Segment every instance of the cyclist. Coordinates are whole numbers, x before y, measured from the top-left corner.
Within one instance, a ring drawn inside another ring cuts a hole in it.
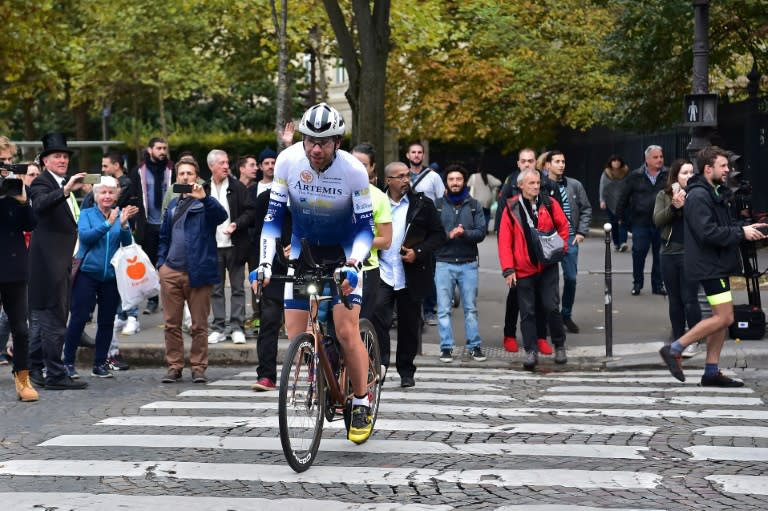
[[[274,179],[259,246],[260,259],[255,278],[268,286],[271,275],[271,266],[280,232],[284,208],[289,207],[292,217],[291,259],[299,258],[302,238],[310,242],[313,259],[318,262],[330,262],[343,257],[346,261],[343,269],[349,277],[341,284],[341,291],[353,305],[351,310],[345,307],[337,295],[333,301],[333,318],[336,335],[343,349],[354,393],[348,439],[361,444],[371,435],[372,420],[367,391],[368,356],[359,332],[359,320],[362,292],[362,279],[355,279],[372,247],[373,237],[372,205],[367,173],[362,164],[351,154],[339,149],[346,124],[339,112],[325,103],[320,103],[306,110],[297,129],[303,136],[303,143],[293,145],[283,151],[276,160]],[[287,283],[285,289],[285,324],[288,337],[292,338],[306,330],[309,305],[306,294]]]

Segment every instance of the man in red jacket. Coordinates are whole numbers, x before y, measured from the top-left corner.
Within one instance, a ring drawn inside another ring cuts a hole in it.
[[[546,313],[552,342],[555,346],[555,363],[562,364],[567,362],[565,347],[565,332],[559,308],[559,272],[556,264],[546,265],[538,261],[534,251],[530,245],[531,231],[527,221],[529,217],[537,230],[544,232],[556,229],[563,241],[564,251],[568,250],[569,223],[561,207],[557,202],[539,194],[541,183],[540,174],[535,170],[522,170],[517,179],[521,192],[505,210],[502,216],[498,238],[499,258],[507,286],[517,288],[525,355],[523,367],[529,370],[534,369],[538,361],[536,326],[536,292],[540,295],[540,313]]]

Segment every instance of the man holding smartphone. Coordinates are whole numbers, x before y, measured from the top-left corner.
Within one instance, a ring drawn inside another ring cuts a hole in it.
[[[199,166],[193,157],[182,157],[176,166],[177,184],[173,186],[180,196],[171,201],[165,213],[161,227],[158,251],[158,270],[164,307],[166,358],[168,369],[162,383],[173,383],[181,380],[184,363],[184,345],[181,327],[185,300],[189,305],[192,323],[191,329],[192,341],[190,352],[190,361],[193,383],[207,383],[205,372],[208,364],[208,319],[212,287],[219,282],[215,233],[217,226],[227,218],[227,213],[217,200],[206,194],[204,187],[196,182],[199,174]]]

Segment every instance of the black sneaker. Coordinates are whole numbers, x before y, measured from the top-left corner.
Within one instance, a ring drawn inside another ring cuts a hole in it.
[[[369,406],[361,405],[354,405],[352,408],[350,425],[348,435],[348,439],[356,444],[360,444],[366,441],[371,435],[373,426],[372,419],[371,410]]]
[[[130,369],[130,367],[124,360],[119,353],[113,356],[108,358],[107,364],[109,369],[117,371],[125,371]]]
[[[717,375],[710,376],[702,375],[701,382],[701,387],[727,387],[732,388],[744,386],[744,381],[736,380],[724,375],[722,372],[718,371]]]
[[[660,287],[652,290],[652,294],[656,295],[667,296],[667,292],[665,288],[664,287]]]
[[[167,371],[166,375],[162,378],[161,383],[173,383],[177,382],[181,379],[182,375],[182,371],[179,369],[172,369],[172,368]]]
[[[566,350],[564,346],[555,346],[555,353],[554,360],[556,364],[567,364],[567,357]]]
[[[535,367],[538,361],[538,353],[535,351],[526,351],[523,362],[523,368],[527,370],[531,370],[535,369]]]
[[[672,354],[670,345],[664,345],[659,351],[660,356],[667,366],[671,374],[677,379],[682,382],[686,381],[681,365],[682,358],[681,354]]]
[[[35,369],[31,369],[29,373],[30,380],[36,385],[40,387],[44,387],[46,383],[45,382],[45,376],[42,370]]]
[[[91,373],[91,376],[102,378],[112,378],[113,374],[108,369],[106,364],[98,366],[94,366]]]
[[[143,312],[144,315],[150,315],[156,313],[158,310],[159,304],[159,300],[150,298],[147,303],[147,305]]]
[[[65,376],[60,379],[54,381],[46,382],[45,387],[46,390],[78,390],[85,389],[88,385],[86,382],[73,380],[67,376]]]
[[[487,360],[487,358],[479,346],[477,346],[471,350],[471,357],[476,361],[482,361],[480,362]]]
[[[639,287],[635,286],[634,286],[631,291],[632,296],[636,296],[640,295],[641,290]]]
[[[439,360],[442,362],[449,363],[453,361],[452,353],[452,349],[443,349],[442,351],[441,349],[441,354]]]
[[[563,318],[563,323],[567,331],[570,333],[578,334],[580,330],[577,324],[569,317],[565,318]]]

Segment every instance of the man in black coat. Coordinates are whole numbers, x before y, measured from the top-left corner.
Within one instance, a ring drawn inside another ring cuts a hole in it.
[[[653,294],[666,295],[661,274],[660,252],[661,242],[660,230],[653,222],[653,213],[656,195],[667,185],[667,169],[664,165],[663,149],[657,145],[649,145],[645,151],[645,163],[626,177],[624,187],[617,206],[616,217],[620,219],[625,218],[625,211],[629,212],[630,229],[632,233],[633,284],[631,292],[633,296],[639,295],[644,283],[644,268],[647,255],[650,249],[652,253],[651,281]]]
[[[381,350],[382,364],[389,367],[390,353],[389,325],[392,321],[394,306],[398,306],[396,367],[401,379],[401,387],[413,387],[415,383],[414,376],[416,369],[414,362],[420,343],[421,329],[421,304],[434,285],[432,278],[433,271],[431,266],[435,250],[445,242],[446,235],[433,202],[422,193],[410,192],[409,168],[401,162],[389,163],[385,169],[387,192],[392,208],[392,242],[389,249],[379,251],[380,274],[380,286],[378,292],[378,307],[373,319]]]
[[[30,242],[30,259],[29,304],[32,320],[38,323],[42,339],[42,362],[46,368],[45,389],[52,390],[81,389],[87,386],[85,382],[73,380],[69,377],[61,358],[68,317],[71,290],[70,273],[77,237],[77,220],[79,209],[73,192],[81,188],[86,173],[78,173],[67,179],[66,174],[72,151],[67,146],[65,137],[59,133],[50,133],[43,137],[43,150],[40,156],[44,168],[30,187],[32,205],[37,221],[37,226]],[[31,380],[39,385],[41,380],[40,361],[31,357]]]
[[[707,354],[704,374],[701,379],[701,386],[728,387],[742,387],[744,383],[721,374],[718,365],[727,329],[734,319],[733,298],[730,290],[729,277],[742,272],[739,248],[741,242],[765,239],[766,235],[761,232],[768,224],[762,223],[740,226],[733,221],[730,213],[729,194],[724,185],[729,171],[728,153],[717,146],[708,146],[697,153],[698,167],[703,171],[688,181],[684,213],[684,243],[685,247],[684,264],[687,279],[699,282],[705,293],[712,310],[712,316],[700,321],[673,343],[660,349],[660,355],[674,377],[681,381],[686,381],[681,366],[681,355],[685,347],[702,338],[707,338]]]

